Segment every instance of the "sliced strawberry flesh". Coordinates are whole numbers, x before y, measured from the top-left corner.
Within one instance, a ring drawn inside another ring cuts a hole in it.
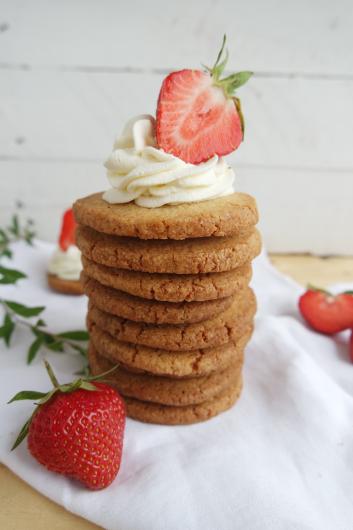
[[[196,70],[183,70],[171,74],[164,80],[159,97],[157,109],[157,124],[156,133],[159,147],[189,163],[197,164],[207,160],[215,155],[223,156],[235,150],[243,139],[241,120],[232,98],[227,98],[222,88],[214,86],[212,76],[208,73]]]

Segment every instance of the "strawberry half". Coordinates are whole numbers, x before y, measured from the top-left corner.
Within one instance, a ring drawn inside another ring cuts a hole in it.
[[[206,71],[186,69],[169,74],[163,82],[160,92],[157,105],[156,134],[158,146],[166,152],[180,158],[186,162],[196,164],[203,162],[215,155],[222,156],[234,151],[239,145],[243,139],[244,125],[239,99],[234,96],[234,91],[248,81],[252,73],[247,71],[235,73],[223,79],[220,79],[228,60],[228,51],[222,60],[226,39],[225,35],[222,46],[213,69],[206,67]]]
[[[324,290],[311,287],[300,297],[299,304],[299,308],[302,315],[309,325],[317,331],[327,334],[333,334],[348,329],[353,328],[353,292],[347,292],[340,294],[334,295]]]
[[[95,381],[108,373],[95,377],[80,379],[60,386],[48,362],[44,363],[55,388],[47,393],[32,391],[19,392],[9,402],[27,399],[38,400],[36,408],[30,418],[22,428],[12,449],[16,448],[28,434],[28,448],[33,457],[49,470],[77,479],[90,489],[97,490],[109,486],[118,473],[121,461],[126,414],[124,401],[114,389],[108,385]]]
[[[72,209],[70,208],[64,212],[59,240],[59,245],[62,251],[66,251],[70,245],[74,245],[75,241],[76,221],[75,221]]]

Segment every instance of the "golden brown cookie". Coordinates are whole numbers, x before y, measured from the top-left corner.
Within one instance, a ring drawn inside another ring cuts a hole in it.
[[[134,321],[156,324],[179,324],[197,322],[207,319],[222,312],[230,306],[234,299],[240,300],[244,293],[241,291],[227,298],[201,302],[182,302],[178,303],[168,302],[161,302],[153,300],[148,300],[130,295],[121,291],[104,286],[95,280],[81,273],[81,279],[85,293],[93,302],[98,308],[114,315]]]
[[[183,352],[178,352],[159,349],[118,341],[94,324],[89,325],[90,338],[98,354],[114,363],[119,363],[130,371],[146,372],[154,375],[165,376],[175,378],[198,377],[207,375],[215,371],[221,371],[242,358],[244,349],[252,334],[252,328],[250,324],[245,334],[236,343],[230,342],[222,346]]]
[[[154,274],[107,267],[82,256],[83,267],[86,275],[109,287],[123,291],[132,295],[148,299],[173,302],[213,300],[229,296],[246,287],[250,283],[252,272],[251,265],[248,263],[233,270],[219,273],[209,273],[192,275],[168,274]]]
[[[80,280],[67,280],[60,278],[56,275],[48,273],[47,278],[48,284],[51,289],[57,292],[62,294],[75,295],[83,295],[84,293],[82,284]]]
[[[195,238],[215,236],[220,237],[233,235],[254,226],[258,221],[258,214],[255,199],[244,193],[237,193],[208,201],[188,203],[177,205],[168,205],[152,209],[140,207],[134,203],[112,205],[102,199],[102,193],[97,193],[75,201],[73,208],[75,219],[79,224],[86,225],[99,232],[120,236],[136,237],[142,239],[171,239],[180,240],[188,238]]]
[[[134,238],[112,236],[100,233],[86,226],[80,225],[76,232],[76,243],[85,257],[97,263],[107,266],[130,270],[154,273],[193,274],[228,271],[241,266],[250,261],[259,254],[261,247],[261,240],[259,232],[255,229],[250,235],[239,237],[235,236],[229,237],[189,239],[184,241],[158,240],[145,241]]]
[[[183,379],[176,379],[131,372],[119,366],[114,372],[104,378],[124,396],[131,397],[144,401],[149,401],[166,405],[179,406],[189,405],[203,402],[211,399],[228,387],[236,383],[240,377],[242,365],[242,360],[236,359],[232,365],[220,372],[215,372],[207,376],[203,377]],[[114,364],[98,354],[95,349],[92,342],[90,342],[88,353],[89,362],[92,373],[95,375],[105,372],[113,368]]]
[[[118,340],[148,346],[154,348],[160,348],[175,351],[183,351],[222,345],[230,341],[236,342],[246,331],[254,316],[256,309],[256,300],[253,292],[249,287],[240,302],[234,302],[227,310],[215,317],[199,323],[180,325],[154,325],[131,321],[114,316],[100,310],[90,302],[87,321],[89,326],[94,323]]]
[[[125,397],[125,401],[127,410],[127,415],[131,418],[142,422],[169,425],[183,425],[195,423],[207,420],[231,408],[240,396],[242,388],[242,378],[240,377],[236,384],[230,386],[210,400],[194,405],[178,407],[158,404],[142,401],[127,397]]]

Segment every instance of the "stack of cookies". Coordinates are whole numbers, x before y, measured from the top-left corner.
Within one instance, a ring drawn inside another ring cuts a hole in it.
[[[256,301],[249,284],[251,277],[251,261],[260,251],[260,236],[255,227],[258,217],[255,201],[248,194],[236,193],[225,197],[202,202],[148,209],[132,203],[111,205],[102,199],[102,194],[95,194],[77,201],[73,208],[78,227],[75,240],[82,253],[83,270],[82,283],[89,300],[87,322],[90,334],[89,363],[93,374],[104,372],[118,364],[118,368],[108,376],[109,380],[125,398],[128,416],[142,421],[165,424],[185,424],[205,420],[231,407],[241,393],[244,349],[252,333]]]

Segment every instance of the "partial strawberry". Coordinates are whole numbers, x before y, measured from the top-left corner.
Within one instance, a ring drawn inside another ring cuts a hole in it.
[[[206,67],[206,71],[186,69],[169,74],[163,82],[160,92],[157,106],[156,133],[158,146],[166,152],[180,158],[186,162],[196,164],[203,162],[216,155],[222,156],[234,151],[239,145],[243,139],[244,123],[239,99],[234,96],[235,90],[247,82],[253,73],[247,71],[235,73],[221,80],[221,76],[228,61],[228,52],[223,56],[226,39],[224,35],[222,47],[213,68]]]
[[[327,291],[322,289],[318,289],[314,287],[310,287],[300,298],[299,303],[299,308],[302,315],[311,327],[317,331],[327,334],[333,334],[353,327],[353,292],[347,292],[340,294],[334,295]]]
[[[33,457],[49,470],[75,478],[90,489],[97,490],[109,486],[118,473],[121,461],[126,414],[124,401],[114,389],[96,380],[108,374],[78,380],[60,386],[49,364],[45,361],[46,369],[55,388],[47,393],[32,391],[24,391],[15,395],[9,402],[28,399],[39,400],[32,415],[22,428],[12,449],[16,448],[28,434],[28,448]]]
[[[64,212],[59,240],[59,245],[62,251],[66,251],[70,245],[74,245],[75,241],[76,221],[75,221],[72,209],[70,208]]]
[[[349,345],[349,354],[351,362],[353,363],[353,328],[351,331]]]

